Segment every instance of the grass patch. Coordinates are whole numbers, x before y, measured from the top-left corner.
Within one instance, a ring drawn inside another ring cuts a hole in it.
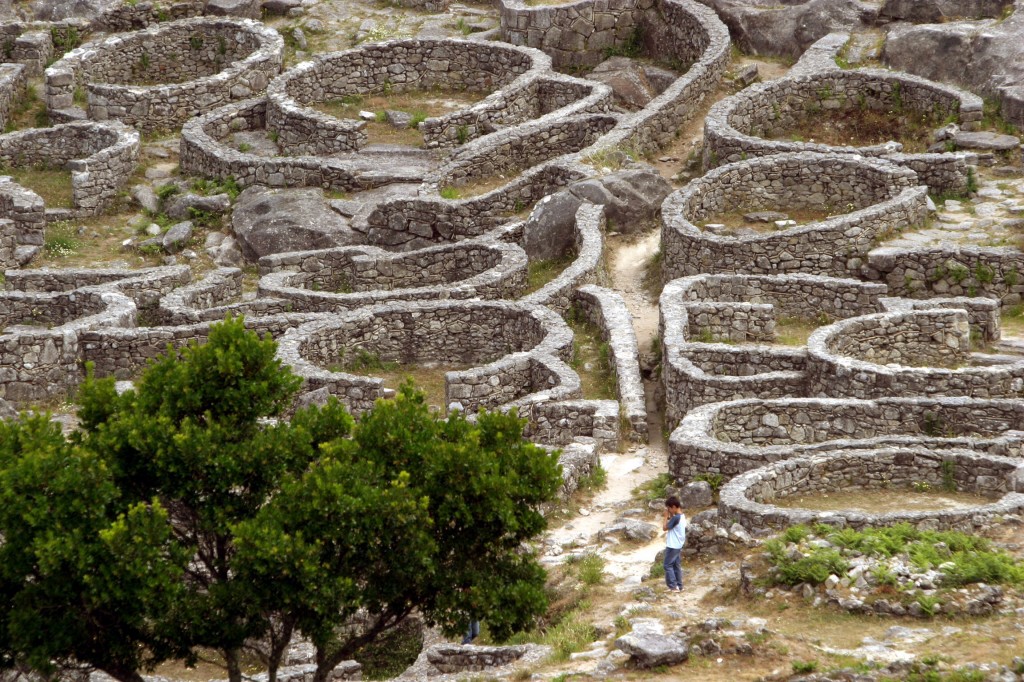
[[[397,389],[406,381],[411,381],[425,394],[428,405],[434,406],[442,410],[446,409],[446,390],[445,373],[453,371],[462,371],[474,365],[462,365],[431,363],[406,363],[382,360],[379,355],[360,348],[351,353],[345,353],[340,356],[338,362],[328,367],[329,371],[375,376],[382,379],[385,387]]]
[[[517,168],[506,170],[505,172],[494,175],[477,178],[459,186],[458,189],[459,196],[456,198],[467,198],[480,196],[509,184],[522,170]]]
[[[39,97],[37,85],[28,85],[25,91],[12,106],[4,132],[10,132],[30,128],[48,127],[50,123],[45,102]]]
[[[47,226],[45,230],[44,243],[44,250],[47,256],[55,258],[65,258],[74,254],[81,246],[76,230],[69,221],[58,221]]]
[[[776,320],[776,338],[775,343],[788,346],[805,346],[809,337],[818,327],[832,323],[831,317],[823,313],[813,318],[781,317]]]
[[[357,119],[361,111],[372,111],[376,116],[375,120],[367,122],[366,131],[370,143],[422,146],[423,138],[418,128],[419,123],[429,118],[442,116],[472,106],[487,94],[464,91],[418,90],[400,93],[384,93],[372,95],[351,95],[311,105],[318,111],[340,119]],[[385,114],[386,110],[403,111],[413,116],[409,127],[400,129],[387,122]]]
[[[42,198],[47,208],[73,208],[73,195],[70,171],[36,167],[20,167],[18,168],[0,168],[0,174],[11,176],[15,182],[33,191]]]
[[[519,644],[534,643],[552,646],[552,662],[565,662],[571,654],[581,650],[598,638],[598,632],[586,616],[592,605],[590,599],[596,586],[582,582],[578,577],[579,569],[571,564],[549,570],[545,590],[549,605],[547,610],[531,630],[514,634],[507,644]]]
[[[591,586],[599,584],[603,581],[603,573],[605,561],[600,555],[589,553],[581,556],[577,555],[572,556],[567,559],[566,564],[574,570],[577,578],[583,585]]]
[[[1003,309],[1001,316],[1001,330],[1004,334],[1008,334],[1016,336],[1024,336],[1024,304],[1019,304]]]
[[[573,356],[570,364],[580,377],[583,399],[617,399],[617,383],[613,370],[610,346],[600,338],[598,330],[592,325],[579,319],[579,316],[571,315],[569,325],[573,331]]]
[[[905,153],[922,153],[932,144],[931,132],[947,118],[947,113],[919,112],[905,109],[896,89],[887,110],[868,108],[866,103],[851,101],[843,102],[839,109],[824,109],[825,102],[836,101],[836,97],[827,90],[819,93],[818,98],[809,100],[803,115],[799,117],[795,124],[770,131],[767,135],[768,139],[799,141],[813,141],[820,144],[840,146],[868,146],[893,141],[902,142]]]
[[[657,302],[665,285],[663,269],[663,252],[660,247],[650,258],[644,267],[641,285],[643,290],[650,301]]]
[[[576,259],[577,255],[573,250],[559,258],[530,261],[528,266],[527,285],[524,295],[536,292],[555,279]]]
[[[659,474],[654,478],[644,482],[639,485],[632,490],[632,495],[634,499],[647,503],[663,499],[666,495],[665,491],[668,486],[672,486],[675,482],[671,474],[664,472]]]

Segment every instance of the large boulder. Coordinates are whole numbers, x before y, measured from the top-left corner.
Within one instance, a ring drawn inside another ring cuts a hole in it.
[[[542,198],[534,208],[524,225],[524,249],[531,260],[551,260],[560,258],[575,246],[575,215],[583,201],[566,189]]]
[[[210,15],[238,17],[256,19],[261,19],[262,9],[260,0],[207,0],[206,13]]]
[[[653,619],[636,619],[631,622],[632,631],[614,641],[616,648],[628,654],[636,667],[645,668],[676,665],[687,661],[689,653],[689,640],[679,634],[666,634],[662,623]]]
[[[627,541],[636,542],[646,542],[656,537],[659,531],[658,526],[628,517],[621,517],[599,531],[598,538],[602,541],[611,537],[617,537]]]
[[[270,254],[350,245],[360,243],[360,236],[351,229],[347,220],[329,208],[321,190],[316,188],[286,189],[271,189],[263,187],[251,187],[242,192],[237,199],[232,217],[233,230],[244,257],[251,261]]]
[[[122,4],[122,0],[35,0],[29,5],[32,18],[39,21],[61,21],[69,19],[81,19],[92,20],[109,10]]]
[[[702,0],[703,4],[711,6],[728,27],[732,38],[745,53],[798,57],[812,44],[829,33],[848,30],[872,24],[876,16],[875,10],[865,3],[854,0],[812,0],[798,4],[777,2],[772,0]]]
[[[1024,125],[1024,12],[1016,12],[1002,21],[992,19],[917,25],[903,23],[895,24],[889,29],[882,57],[888,65],[929,79],[957,84],[979,94],[1000,98],[1004,117],[1019,125]]]
[[[639,166],[582,181],[548,196],[537,204],[524,225],[524,248],[531,259],[550,259],[562,257],[575,243],[575,213],[584,201],[604,206],[608,229],[626,233],[637,232],[656,219],[663,201],[672,190],[671,184],[650,167]]]
[[[626,57],[616,56],[599,63],[588,76],[592,80],[599,81],[609,86],[612,90],[615,100],[619,105],[632,110],[637,110],[646,106],[658,93],[649,80],[644,68],[634,60]]]
[[[166,213],[170,218],[178,220],[193,218],[193,210],[206,213],[221,214],[230,210],[231,206],[230,197],[226,194],[219,194],[208,196],[187,193],[182,195],[176,195],[171,198],[166,208]]]
[[[955,18],[999,18],[1007,6],[1013,5],[1013,0],[887,0],[878,13],[881,19],[895,21],[905,21],[915,23],[933,23]]]

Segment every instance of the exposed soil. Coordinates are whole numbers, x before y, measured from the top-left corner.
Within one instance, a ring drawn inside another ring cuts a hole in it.
[[[755,233],[764,234],[793,229],[808,224],[822,221],[840,213],[825,206],[818,210],[806,209],[788,209],[782,207],[767,209],[746,209],[714,214],[698,225],[706,230],[708,225],[721,225],[722,227],[711,229],[716,234],[734,236]],[[744,219],[744,215],[769,211],[785,214],[787,221],[795,221],[794,225],[777,225],[775,221],[753,221]]]
[[[900,113],[854,108],[809,111],[795,126],[773,132],[768,139],[816,143],[835,146],[870,146],[892,141],[901,142],[905,153],[922,153],[932,144],[931,132],[942,124],[928,116],[910,112]]]
[[[466,108],[486,97],[486,93],[440,91],[412,91],[398,94],[364,96],[354,95],[339,99],[313,104],[312,108],[334,117],[342,119],[358,119],[361,111],[370,111],[377,115],[377,120],[368,122],[366,128],[369,144],[397,144],[422,147],[423,138],[416,126],[422,120],[443,115]],[[386,109],[410,113],[414,118],[409,128],[400,129],[383,120]]]

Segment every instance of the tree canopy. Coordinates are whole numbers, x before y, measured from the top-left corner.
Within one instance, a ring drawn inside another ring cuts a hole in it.
[[[117,395],[112,379],[87,378],[78,395],[80,429],[67,438],[42,415],[0,425],[0,664],[46,671],[68,662],[96,667],[125,682],[138,682],[140,673],[170,658],[191,659],[198,646],[220,649],[232,680],[241,680],[241,647],[257,638],[271,644],[264,656],[273,678],[293,632],[299,632],[317,647],[318,681],[362,647],[417,615],[453,634],[471,618],[485,618],[498,638],[529,625],[546,607],[543,570],[524,544],[546,527],[537,506],[554,496],[561,482],[556,457],[522,439],[522,422],[513,414],[437,415],[410,384],[354,421],[336,400],[286,416],[302,382],[275,358],[276,343],[246,330],[240,318],[211,326],[208,343],[169,351],[145,370],[133,389]]]

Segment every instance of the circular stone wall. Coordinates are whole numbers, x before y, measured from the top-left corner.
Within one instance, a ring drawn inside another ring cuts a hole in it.
[[[519,246],[496,242],[464,242],[397,254],[370,247],[353,247],[284,254],[263,259],[260,266],[276,270],[262,276],[259,287],[259,295],[292,301],[297,311],[325,312],[374,304],[396,299],[407,300],[483,298],[516,298],[526,284],[527,256]]]
[[[365,122],[352,119],[340,119],[316,110],[310,105],[348,97],[438,89],[486,94],[506,87],[528,72],[548,71],[551,63],[542,53],[506,45],[449,39],[445,40],[404,40],[373,44],[351,50],[323,55],[297,66],[274,80],[268,89],[267,127],[276,132],[278,144],[286,154],[327,154],[356,151],[366,143]]]
[[[46,103],[52,119],[59,120],[68,118],[62,111],[75,107],[76,88],[83,88],[88,93],[88,116],[96,120],[119,119],[145,132],[175,129],[188,119],[235,100],[245,99],[264,90],[271,78],[280,71],[284,41],[277,32],[256,21],[204,18],[200,17],[162,24],[140,31],[118,35],[77,48],[46,70]]]
[[[887,526],[906,522],[923,529],[970,529],[990,523],[994,516],[1024,513],[1024,465],[1018,460],[960,450],[937,453],[918,448],[908,449],[857,451],[828,456],[824,455],[797,458],[756,469],[735,478],[724,486],[720,492],[719,517],[734,519],[748,529],[782,528],[798,524],[826,523],[857,528]],[[856,510],[820,511],[775,506],[772,501],[797,495],[859,490],[911,489],[915,484],[940,490],[944,488],[998,498],[989,504],[949,510],[872,514]]]
[[[923,446],[933,449],[962,449],[1020,458],[1024,432],[1024,402],[1013,400],[978,400],[967,398],[896,398],[875,400],[790,398],[769,400],[757,399],[723,402],[697,407],[688,413],[670,437],[669,470],[677,480],[690,480],[701,474],[718,474],[727,479],[757,467],[803,455],[869,448],[901,446]]]
[[[712,272],[766,273],[795,272],[810,274],[842,276],[860,268],[860,262],[883,232],[920,222],[926,215],[926,188],[917,186],[915,173],[885,161],[841,155],[802,153],[751,159],[717,168],[668,197],[662,207],[662,246],[666,279]],[[697,225],[717,214],[731,212],[803,210],[831,210],[841,214],[802,226],[745,236],[717,235]]]
[[[579,379],[563,361],[571,354],[572,332],[558,315],[540,306],[502,301],[398,302],[364,307],[316,321],[288,331],[280,341],[278,356],[306,381],[307,390],[325,388],[357,412],[370,408],[374,399],[388,395],[380,379],[350,373],[345,368],[347,359],[368,357],[381,362],[459,364],[484,367],[446,374],[446,391],[451,399],[460,400],[464,410],[473,411],[480,405],[492,409],[541,390],[559,389],[557,399],[579,397]],[[453,385],[469,388],[453,390]]]
[[[982,98],[959,89],[906,74],[873,69],[845,70],[838,69],[774,80],[749,87],[715,104],[705,120],[704,165],[708,168],[750,157],[804,151],[890,157],[895,162],[913,168],[933,191],[962,191],[966,186],[967,165],[963,154],[902,154],[902,145],[897,141],[859,147],[835,146],[795,140],[768,139],[810,116],[821,121],[845,111],[871,111],[897,118],[907,113],[933,121],[936,128],[953,118],[966,128],[975,127],[982,119]]]
[[[844,320],[812,332],[807,344],[807,394],[828,397],[873,398],[904,396],[966,396],[978,398],[1019,398],[1024,396],[1024,361],[980,367],[969,365],[970,335],[967,311],[954,309],[887,312]]]

